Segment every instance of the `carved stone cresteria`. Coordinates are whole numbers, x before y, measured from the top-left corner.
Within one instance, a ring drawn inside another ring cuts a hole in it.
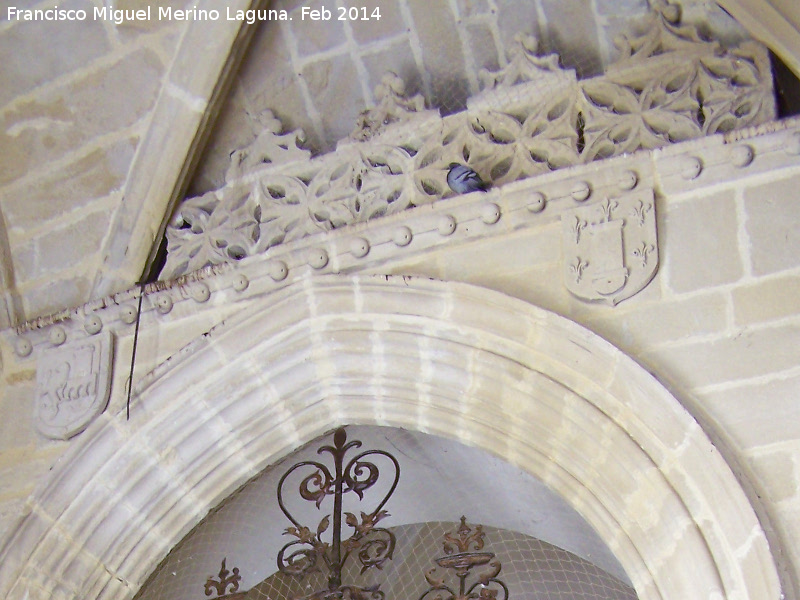
[[[83,431],[105,408],[109,400],[112,352],[111,333],[100,332],[87,338],[48,349],[43,349],[38,356],[36,398],[34,420],[38,431],[48,438],[65,440]]]
[[[445,179],[450,162],[467,163],[496,189],[508,183],[575,165],[767,122],[775,118],[771,71],[765,47],[749,42],[730,50],[701,39],[694,28],[680,24],[678,7],[656,0],[645,24],[645,33],[618,41],[622,58],[601,76],[579,81],[572,70],[559,68],[557,56],[536,56],[537,41],[530,36],[518,36],[506,67],[495,73],[481,72],[483,91],[468,101],[468,110],[442,118],[435,111],[424,110],[422,96],[405,97],[402,79],[389,73],[375,91],[379,105],[364,112],[349,139],[340,142],[335,152],[313,158],[302,147],[303,132],[280,133],[280,124],[268,110],[261,117],[264,129],[250,146],[234,152],[224,188],[183,201],[167,231],[168,255],[162,278],[173,278],[212,264],[239,260],[283,243],[431,203],[452,195]],[[687,164],[684,177],[698,177],[703,166]],[[741,150],[733,160],[744,167],[750,158]],[[637,183],[629,177],[620,183],[620,189],[631,189]],[[589,198],[591,188],[576,190],[574,195]],[[532,213],[545,209],[542,201],[534,201]]]
[[[378,103],[375,107],[362,111],[357,122],[356,127],[350,135],[350,139],[356,141],[366,141],[385,130],[391,125],[408,121],[415,117],[414,113],[422,113],[424,109],[424,98],[419,94],[407,99],[405,91],[405,82],[394,73],[388,72],[383,77],[381,83],[376,86],[375,93]],[[439,115],[434,111],[429,111],[429,114]]]
[[[270,110],[266,110],[252,119],[254,127],[258,129],[259,133],[253,142],[244,148],[234,151],[231,155],[231,163],[226,174],[226,182],[234,181],[244,174],[263,164],[279,164],[310,159],[311,154],[308,150],[302,149],[301,145],[305,137],[302,129],[282,134],[282,124]]]

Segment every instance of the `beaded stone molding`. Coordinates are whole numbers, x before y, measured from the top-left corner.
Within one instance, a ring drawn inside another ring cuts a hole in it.
[[[617,40],[621,58],[601,76],[578,81],[574,71],[561,68],[557,55],[537,56],[537,41],[531,36],[518,36],[505,67],[496,72],[481,71],[482,92],[468,101],[468,110],[442,118],[437,110],[425,110],[422,96],[406,97],[402,79],[390,73],[376,89],[377,106],[363,112],[351,137],[340,141],[335,152],[315,157],[302,147],[303,131],[281,133],[281,124],[269,110],[258,117],[263,130],[252,144],[234,152],[223,188],[183,201],[167,230],[168,256],[161,278],[171,279],[210,265],[241,260],[284,243],[432,203],[453,195],[445,180],[451,162],[467,163],[495,188],[563,168],[765,123],[776,118],[771,71],[766,48],[748,41],[733,49],[723,49],[718,42],[702,40],[694,27],[680,24],[680,7],[657,0],[645,20],[642,34]],[[641,240],[639,260],[655,263],[655,238]],[[578,288],[591,278],[579,261],[567,267]],[[747,154],[737,160],[752,160]]]
[[[658,245],[648,237],[655,227],[654,188],[669,198],[687,198],[713,187],[738,185],[771,172],[800,167],[800,119],[782,121],[647,152],[613,158],[594,165],[582,165],[510,184],[484,194],[471,194],[442,200],[433,205],[282,244],[249,260],[211,265],[173,280],[147,284],[1,332],[19,362],[36,361],[37,383],[36,427],[44,436],[64,440],[81,432],[108,403],[107,379],[118,368],[111,353],[114,336],[133,336],[139,298],[142,293],[141,326],[143,332],[178,321],[203,317],[209,311],[220,321],[267,294],[300,282],[310,276],[370,272],[399,257],[422,256],[445,245],[459,245],[559,223],[562,231],[563,282],[573,295],[594,294],[612,305],[647,284],[657,262]],[[612,292],[620,260],[630,270],[627,278],[616,277],[623,287]],[[145,386],[153,373],[136,377],[134,389]]]

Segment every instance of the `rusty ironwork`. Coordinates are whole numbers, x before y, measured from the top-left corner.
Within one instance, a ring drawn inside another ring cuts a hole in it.
[[[479,524],[473,529],[466,524],[466,517],[462,516],[460,525],[456,531],[457,535],[445,534],[443,544],[445,555],[436,559],[437,565],[444,569],[453,570],[459,581],[459,588],[457,592],[445,583],[447,579],[447,572],[437,576],[437,566],[430,569],[425,576],[430,586],[418,599],[423,600],[427,597],[431,600],[498,600],[498,592],[503,592],[499,600],[508,600],[509,593],[506,584],[497,578],[501,570],[501,563],[495,559],[495,553],[483,551],[485,534]],[[467,587],[469,578],[475,578],[474,583]],[[473,572],[473,568],[480,568]]]
[[[216,580],[212,577],[208,577],[205,587],[205,596],[211,596],[215,591],[219,598],[231,598],[234,596],[226,596],[226,589],[231,585],[230,594],[237,592],[240,582],[242,578],[239,574],[239,568],[234,568],[232,572],[228,571],[226,567],[226,558],[223,558],[218,576],[219,580]]]
[[[317,454],[330,454],[334,464],[332,472],[323,462],[307,460],[294,464],[280,479],[277,493],[278,505],[292,523],[283,533],[295,538],[280,550],[277,558],[278,568],[281,573],[297,576],[302,576],[326,568],[328,576],[328,587],[303,596],[302,600],[383,600],[384,595],[378,586],[361,587],[342,583],[342,570],[349,557],[355,555],[362,566],[361,573],[373,567],[380,569],[392,557],[395,546],[395,535],[390,531],[375,525],[390,514],[383,508],[396,489],[400,473],[399,463],[390,453],[380,450],[369,450],[361,452],[345,463],[345,455],[352,449],[361,447],[362,443],[357,440],[348,442],[345,430],[341,428],[334,433],[333,446],[325,445],[318,449]],[[303,500],[314,503],[318,510],[329,496],[333,498],[332,527],[331,532],[331,514],[325,515],[314,530],[300,523],[287,508],[283,498],[283,487],[288,477],[300,469],[299,476],[309,470],[299,485],[299,495]],[[371,512],[361,512],[360,518],[350,512],[343,512],[343,496],[352,492],[362,501],[366,492],[376,484],[380,476],[379,468],[371,459],[380,455],[389,460],[394,469],[394,478],[389,489]],[[346,540],[342,540],[343,518],[346,525],[352,529],[352,534]]]

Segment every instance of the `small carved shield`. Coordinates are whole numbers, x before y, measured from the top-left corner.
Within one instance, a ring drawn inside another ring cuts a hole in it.
[[[562,234],[564,253],[563,273],[566,286],[571,293],[585,301],[603,301],[613,305],[634,295],[644,288],[653,278],[657,269],[658,257],[654,195],[652,189],[644,189],[614,198],[605,198],[568,211],[562,217]]]
[[[39,356],[37,370],[37,391],[34,418],[37,429],[48,438],[65,440],[83,431],[107,406],[110,392],[111,360],[112,345],[110,332],[102,332],[91,337],[44,351]]]

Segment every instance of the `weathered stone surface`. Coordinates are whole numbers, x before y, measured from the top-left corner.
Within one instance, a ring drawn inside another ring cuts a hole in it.
[[[17,2],[15,2],[15,5],[20,8],[33,8],[37,3],[38,5],[38,0],[20,0]],[[0,22],[8,21],[7,14],[8,13],[4,11],[0,11]]]
[[[31,229],[41,227],[50,220],[55,226],[66,214],[84,207],[93,201],[108,195],[121,187],[125,180],[138,142],[137,138],[126,138],[105,148],[99,148],[61,170],[14,188],[8,192],[0,203],[10,231],[16,230],[17,235]]]
[[[0,500],[0,539],[4,539],[9,531],[24,512],[25,500],[24,496],[15,498],[4,499]]]
[[[423,87],[421,79],[416,74],[416,68],[414,55],[410,42],[406,39],[401,38],[387,45],[385,49],[364,55],[362,60],[368,74],[370,84],[369,89],[374,90],[388,71],[398,74],[409,74],[409,79],[403,77],[406,89],[409,94],[421,93]]]
[[[800,487],[798,483],[794,453],[787,450],[776,450],[772,452],[764,452],[750,458],[755,474],[761,474],[765,476],[761,482],[767,494],[767,501],[775,503],[783,502],[797,498]]]
[[[200,335],[196,344],[158,370],[137,402],[129,424],[121,412],[98,423],[59,469],[37,502],[59,522],[39,528],[34,514],[0,568],[13,582],[19,569],[56,574],[42,578],[86,587],[86,564],[69,570],[57,560],[64,551],[85,550],[126,581],[151,568],[206,511],[253,474],[253,467],[313,438],[331,418],[415,428],[433,426],[433,433],[459,432],[459,439],[492,451],[539,476],[559,494],[569,496],[588,519],[604,540],[624,540],[621,561],[652,557],[651,579],[666,581],[678,597],[692,596],[698,589],[698,560],[703,562],[703,597],[718,589],[720,572],[729,574],[743,594],[774,596],[777,584],[765,544],[761,546],[762,577],[740,579],[736,557],[723,564],[707,549],[709,536],[728,549],[722,557],[738,556],[734,550],[764,537],[734,477],[691,416],[651,375],[610,345],[567,320],[487,290],[427,280],[344,278],[308,278],[278,293],[258,296],[270,313],[247,311],[224,327]],[[51,552],[17,558],[15,552],[41,542]],[[319,401],[319,383],[342,399]],[[131,514],[142,515],[148,527],[130,527]],[[124,558],[138,548],[153,549],[149,557]],[[111,504],[99,490],[114,490],[119,500]],[[658,574],[665,554],[669,556],[669,573]],[[608,386],[610,379],[630,385],[623,391]],[[256,424],[251,421],[254,401],[261,404]],[[440,365],[456,378],[440,379]],[[145,478],[142,488],[131,484]],[[159,485],[174,479],[176,486]]]
[[[491,9],[489,2],[486,0],[458,0],[457,3],[459,17],[464,18],[469,18],[490,13]]]
[[[717,391],[710,391],[703,394],[703,402],[730,434],[738,445],[745,450],[800,439],[800,404],[797,400],[800,395],[800,376],[794,375],[788,377],[750,383],[734,387],[725,387]]]
[[[191,195],[199,195],[224,185],[224,176],[230,164],[230,148],[241,148],[251,143],[258,133],[256,122],[253,117],[263,108],[270,106],[287,130],[302,129],[307,140],[307,146],[312,149],[323,147],[323,140],[318,136],[313,123],[309,118],[305,99],[301,91],[293,65],[283,29],[279,27],[270,27],[270,35],[256,37],[245,61],[238,73],[226,103],[226,109],[220,112],[215,126],[187,193]]]
[[[796,275],[759,280],[744,286],[735,288],[732,292],[735,322],[739,325],[764,322],[787,317],[791,317],[800,313],[800,278]]]
[[[352,30],[354,39],[360,44],[379,41],[393,36],[397,36],[406,32],[407,28],[401,7],[401,2],[383,2],[379,0],[368,0],[351,5],[359,8],[359,19],[348,21],[349,26]],[[371,18],[377,8],[380,15],[380,20]],[[368,20],[362,20],[365,8]]]
[[[44,285],[34,282],[30,285],[20,285],[19,289],[26,315],[43,315],[52,314],[68,307],[79,306],[88,296],[91,285],[91,281],[81,272],[70,271],[64,274],[64,278],[51,278]]]
[[[691,2],[684,2],[682,6],[682,17],[685,22],[698,26],[705,35],[717,39],[726,46],[733,46],[750,37],[746,28],[734,19],[732,15],[724,9],[720,3],[700,0]]]
[[[714,341],[688,341],[684,344],[671,345],[645,354],[647,362],[654,365],[689,389],[748,379],[793,368],[800,364],[800,344],[796,344],[800,336],[800,325],[794,324],[784,326],[742,331],[729,338],[720,338]]]
[[[493,33],[491,27],[481,23],[473,25],[468,25],[467,30],[470,41],[470,53],[473,60],[474,69],[478,70],[483,69],[494,71],[500,68],[498,52]]]
[[[35,384],[35,375],[33,371],[24,372],[16,371],[20,375],[25,375],[26,379],[3,385],[0,395],[0,413],[4,417],[0,421],[0,452],[17,447],[21,447],[35,444],[36,440],[32,427],[32,411],[33,407],[30,401],[32,397]]]
[[[0,117],[0,152],[5,158],[0,164],[0,186],[20,177],[26,173],[81,147],[101,135],[105,135],[132,125],[145,116],[152,107],[160,86],[163,69],[157,56],[146,48],[124,56],[119,61],[104,66],[65,86],[47,90],[17,105]]]
[[[19,248],[20,256],[33,256],[33,263],[23,262],[16,263],[15,270],[19,283],[64,271],[68,272],[80,263],[92,257],[106,235],[111,215],[102,211],[90,215],[71,225],[58,227],[40,235],[24,246]]]
[[[797,191],[800,186],[800,177],[797,176],[749,188],[744,191],[746,218],[746,228],[751,244],[750,250],[753,274],[760,275],[771,273],[796,266],[798,253],[800,255],[800,212],[796,198]]]
[[[595,0],[598,13],[604,16],[617,15],[622,15],[629,16],[632,14],[642,14],[647,11],[648,5],[647,0]]]
[[[215,8],[220,11],[220,20],[197,21],[187,20],[181,41],[181,48],[190,48],[191,51],[179,51],[174,57],[169,69],[170,84],[174,85],[185,100],[189,110],[203,112],[207,101],[218,82],[220,72],[228,61],[232,47],[231,40],[236,37],[242,27],[247,27],[246,21],[227,21],[226,12],[228,8],[234,15],[238,9],[250,8],[250,0],[229,0],[222,6],[217,6],[216,3],[206,2],[207,8]]]
[[[602,63],[599,51],[599,41],[597,37],[597,29],[594,14],[586,9],[586,3],[582,0],[542,0],[542,9],[548,23],[547,28],[549,40],[547,47],[548,52],[556,52],[560,55],[564,65],[575,69],[581,77],[596,75],[602,72]],[[567,20],[559,18],[566,12],[571,17]]]
[[[431,105],[442,107],[444,113],[454,112],[464,107],[466,99],[470,92],[466,86],[465,58],[460,50],[461,45],[449,3],[431,3],[424,0],[409,0],[408,5],[414,21],[416,33],[421,47],[425,71],[429,74],[431,85]]]
[[[546,27],[539,22],[538,11],[534,10],[519,11],[515,10],[517,5],[516,0],[496,0],[497,12],[497,23],[501,38],[505,46],[506,56],[511,47],[512,41],[519,34],[533,35],[539,38],[546,31]]]
[[[294,43],[299,55],[305,57],[333,49],[346,43],[343,21],[338,20],[338,12],[330,2],[327,3],[321,0],[310,0],[289,13],[292,20],[289,24],[294,38]],[[311,18],[311,11],[316,11],[321,18],[323,7],[329,14],[329,20],[315,20]],[[306,11],[306,15],[303,19],[303,11]]]
[[[186,23],[173,19],[158,19],[158,12],[159,8],[185,9],[189,3],[185,0],[160,0],[157,4],[147,0],[116,0],[112,6],[118,10],[150,10],[151,19],[147,20],[125,20],[120,24],[115,26],[121,39],[127,42],[134,41],[139,34],[156,32],[161,29],[170,28],[178,30],[185,27]]]
[[[15,21],[13,25],[0,31],[0,53],[4,58],[0,63],[0,106],[7,104],[16,96],[20,96],[67,73],[80,69],[109,51],[110,47],[102,22],[91,17],[95,5],[87,0],[70,0],[60,3],[60,8],[67,10],[85,10],[89,16],[86,21],[61,21],[57,22],[35,21]],[[24,9],[24,3],[15,2],[11,4],[4,4],[2,12],[3,18],[7,18],[7,7],[12,6]],[[75,43],[79,38],[81,43]]]
[[[358,73],[349,55],[343,54],[330,59],[308,64],[302,71],[303,78],[306,83],[313,102],[320,114],[321,122],[327,135],[332,138],[339,139],[346,137],[352,129],[352,124],[356,122],[359,113],[365,106],[365,102],[360,86],[354,84],[358,79]],[[324,110],[325,106],[335,103],[342,103],[346,108],[343,113],[334,114]]]
[[[709,364],[714,369],[719,369],[719,376],[710,387],[719,396],[716,402],[706,401],[707,395],[702,396],[703,408],[711,413],[713,421],[723,424],[725,436],[734,441],[734,452],[737,459],[741,459],[743,446],[757,450],[759,456],[766,455],[770,450],[757,447],[780,443],[782,451],[791,448],[800,434],[795,431],[794,422],[784,423],[784,419],[791,420],[796,411],[792,403],[797,396],[796,382],[787,380],[778,384],[775,377],[796,375],[796,357],[789,361],[784,360],[783,349],[796,346],[797,332],[765,342],[757,340],[751,351],[756,353],[756,360],[745,350],[738,354],[727,353],[734,366],[747,373],[751,363],[756,362],[756,370],[764,368],[762,356],[778,357],[770,368],[786,369],[786,374],[765,369],[765,373],[747,381],[746,387],[724,379],[731,376],[733,369],[723,373],[713,357],[718,348],[713,342],[705,353],[696,351],[694,344],[725,337],[725,319],[734,319],[727,326],[758,324],[754,329],[760,330],[769,321],[780,320],[782,325],[793,319],[797,309],[795,300],[790,297],[797,287],[793,281],[797,261],[791,264],[776,240],[772,250],[756,246],[767,241],[769,228],[766,223],[753,228],[750,207],[746,205],[757,200],[755,187],[751,198],[745,191],[743,204],[741,193],[731,181],[715,180],[715,184],[735,194],[735,206],[731,206],[727,192],[722,192],[712,197],[704,196],[712,189],[702,177],[680,192],[679,202],[671,203],[668,197],[663,204],[671,209],[683,210],[692,203],[706,204],[711,210],[702,211],[701,217],[714,233],[719,210],[728,213],[746,214],[747,220],[737,221],[735,245],[744,257],[750,256],[756,266],[758,260],[775,259],[771,252],[780,257],[777,268],[769,273],[769,277],[760,280],[761,274],[743,264],[742,275],[735,285],[729,282],[718,285],[712,281],[713,288],[700,287],[679,293],[680,297],[676,299],[670,287],[664,286],[663,301],[660,293],[661,281],[667,282],[672,273],[664,266],[662,273],[665,277],[657,276],[658,287],[652,285],[642,293],[649,296],[645,303],[640,295],[631,301],[637,306],[623,305],[618,309],[581,305],[576,307],[576,302],[564,294],[563,286],[552,284],[560,278],[557,270],[559,249],[557,237],[553,243],[551,232],[559,229],[552,225],[541,237],[535,236],[529,243],[515,243],[514,236],[525,237],[521,232],[514,233],[513,227],[520,224],[506,211],[508,198],[502,190],[492,200],[498,200],[504,210],[499,227],[511,222],[505,236],[496,236],[494,243],[471,242],[464,240],[440,250],[420,250],[416,243],[428,236],[438,235],[435,226],[425,231],[414,230],[414,239],[407,249],[409,258],[395,256],[396,262],[389,265],[376,260],[371,267],[374,272],[384,274],[390,270],[399,274],[414,272],[425,274],[432,271],[446,272],[448,278],[462,278],[524,298],[534,303],[572,316],[574,320],[593,327],[594,323],[600,323],[604,337],[638,357],[635,349],[640,339],[646,338],[654,344],[669,344],[678,352],[678,343],[690,342],[691,357],[674,370],[663,368],[657,352],[646,355],[647,365],[659,377],[669,380],[677,396],[685,394],[689,384],[694,382],[696,373],[704,371]],[[176,298],[176,309],[173,314],[186,318],[191,314],[202,310],[202,325],[197,325],[196,335],[206,332],[218,321],[240,306],[247,306],[252,299],[231,288],[230,272],[245,273],[251,279],[250,290],[253,294],[274,293],[278,284],[259,279],[258,269],[266,264],[257,257],[234,266],[221,267],[219,278],[210,278],[218,288],[213,287],[212,302],[217,304],[209,309],[188,298],[182,303]],[[800,535],[800,516],[797,512],[796,492],[792,497],[790,488],[780,488],[785,481],[771,482],[770,478],[787,476],[790,467],[782,460],[774,463],[767,460],[752,466],[762,479],[754,478],[755,495],[767,490],[763,497],[769,502],[778,501],[787,509],[783,512],[776,512],[783,536],[792,541]],[[157,319],[167,322],[172,316],[154,314],[151,306],[151,314],[145,316],[149,321],[150,332],[147,344],[140,346],[143,373],[160,363],[163,358],[171,355],[194,337],[190,326],[172,321],[162,327],[152,326]],[[64,281],[57,279],[51,282],[46,276],[37,281],[43,283],[44,291],[25,286],[27,302],[36,301],[34,293],[41,298],[42,306],[50,306],[49,313],[70,304],[79,304],[69,290],[59,287]],[[647,495],[640,495],[630,505],[633,513],[640,514],[644,523],[660,521],[658,517],[669,518],[675,517],[663,504],[655,503],[651,511],[647,508]],[[348,241],[332,232],[316,239],[327,243],[332,265],[348,252]],[[702,264],[696,267],[679,256],[683,251],[682,240],[663,240],[660,249],[665,251],[671,261],[682,261],[682,269],[705,268]],[[742,176],[743,185],[760,186],[781,175],[779,171],[768,171],[758,166],[761,156],[757,154],[755,164],[749,169],[759,169],[752,179],[747,175]],[[373,244],[370,256],[379,255],[381,240],[372,236],[378,229],[365,225],[352,229]],[[727,394],[722,389],[738,395],[732,399],[743,402],[741,407],[736,407],[730,423],[719,417],[726,409],[724,402]],[[780,221],[772,224],[772,231],[786,235],[786,231],[780,227],[792,217],[787,208],[774,211],[773,218]],[[507,391],[521,387],[516,377],[517,371],[512,369],[508,379],[493,389]],[[292,256],[290,250],[276,249],[277,253],[291,263],[291,277],[306,267],[304,263],[293,262],[286,256]],[[740,564],[751,547],[751,540],[745,537],[734,553]],[[305,414],[290,423],[289,427],[313,422],[321,413],[311,416]],[[437,422],[424,413],[408,416],[409,421],[417,418],[425,427]],[[744,581],[759,581],[761,571],[750,566]],[[796,185],[775,192],[775,197],[794,197]],[[377,402],[376,418],[386,418],[381,411],[390,408],[382,397]],[[204,491],[204,499],[213,497],[212,488],[217,480],[211,476]],[[597,454],[597,464],[604,464],[608,457],[608,448],[603,447]],[[481,407],[472,405],[468,418],[481,418]],[[364,408],[349,414],[370,415],[374,407],[364,403]],[[523,405],[507,400],[501,405],[502,411]],[[585,452],[593,452],[591,444],[584,439],[580,448]],[[474,370],[483,376],[489,372],[483,362]],[[11,351],[4,347],[4,368],[13,370],[6,358]],[[330,413],[324,413],[323,418],[342,416],[335,407]],[[117,410],[124,405],[124,400],[119,393],[116,399]],[[444,200],[444,205],[459,206],[458,201]],[[459,220],[456,230],[456,235],[462,231],[464,222]],[[155,479],[159,483],[143,484],[143,489],[162,483],[163,479]],[[698,245],[690,242],[688,251],[698,251]],[[236,105],[237,109],[244,110],[249,100]],[[412,215],[394,218],[399,224]],[[248,372],[254,372],[257,365],[248,363]],[[700,522],[710,513],[700,510]],[[497,447],[505,448],[506,440],[500,439]],[[713,161],[706,161],[706,169],[714,168]],[[351,405],[343,402],[341,409],[349,410]],[[23,473],[27,477],[38,477],[38,473]],[[507,326],[512,328],[516,322],[512,317]],[[114,588],[114,592],[120,591],[120,597],[124,597],[125,591]],[[783,162],[777,168],[786,169],[788,163]],[[720,301],[730,295],[727,306]],[[696,328],[690,331],[690,324],[696,320]],[[262,419],[254,430],[268,422]],[[797,462],[796,452],[791,450],[792,459]],[[180,389],[181,381],[175,381],[175,389]],[[611,480],[615,482],[620,478],[616,472]],[[672,543],[678,538],[664,536]],[[690,493],[690,506],[696,498]],[[116,380],[123,381],[125,375],[119,375]],[[789,270],[788,275],[780,274],[781,270]],[[600,321],[590,318],[601,314]],[[452,261],[448,261],[448,253],[453,253]],[[716,539],[713,532],[706,539]],[[747,331],[743,334],[745,340],[751,332]],[[389,372],[384,365],[381,374]],[[491,390],[493,385],[486,385],[485,390]],[[130,343],[125,343],[126,352],[130,347]],[[625,414],[626,405],[619,408]],[[682,429],[676,427],[675,432],[682,433]],[[634,571],[634,578],[639,578],[638,572]],[[709,150],[710,158],[717,157]],[[678,278],[686,276],[682,270]],[[670,429],[670,443],[674,440]],[[757,503],[758,499],[754,497],[750,501]],[[728,224],[721,228],[728,231]],[[118,525],[117,520],[112,520],[112,524]],[[292,130],[292,122],[286,127]],[[734,245],[728,238],[728,246]],[[681,472],[675,478],[680,481]],[[458,400],[452,405],[460,406]],[[697,235],[706,235],[704,230]],[[97,540],[97,549],[102,547]],[[549,258],[554,262],[543,262]],[[611,439],[601,435],[600,439]],[[265,89],[263,98],[268,97]],[[795,163],[788,168],[795,169]],[[548,208],[555,206],[556,200]],[[178,298],[182,292],[176,291]],[[695,335],[702,339],[692,339]],[[476,431],[476,436],[484,435]],[[152,149],[148,152],[157,155]],[[687,287],[694,285],[692,280]],[[109,539],[104,537],[103,544]],[[7,574],[6,568],[0,567]]]
[[[608,314],[602,319],[588,321],[593,330],[634,356],[649,346],[703,335],[722,333],[727,327],[726,313],[727,301],[722,293],[713,293],[688,300],[652,302],[621,313]]]
[[[35,446],[28,446],[26,447],[18,447],[13,450],[6,450],[0,457],[0,489],[5,490],[11,490],[15,488],[13,481],[20,481],[26,479],[24,475],[26,470],[38,472],[44,471],[49,465],[49,458],[38,455]],[[26,491],[31,492],[30,486]]]
[[[732,282],[741,278],[743,271],[738,243],[738,226],[733,192],[726,192],[711,197],[688,202],[668,205],[663,232],[665,247],[673,250],[667,258],[667,282],[670,288],[677,292],[687,292]]]

